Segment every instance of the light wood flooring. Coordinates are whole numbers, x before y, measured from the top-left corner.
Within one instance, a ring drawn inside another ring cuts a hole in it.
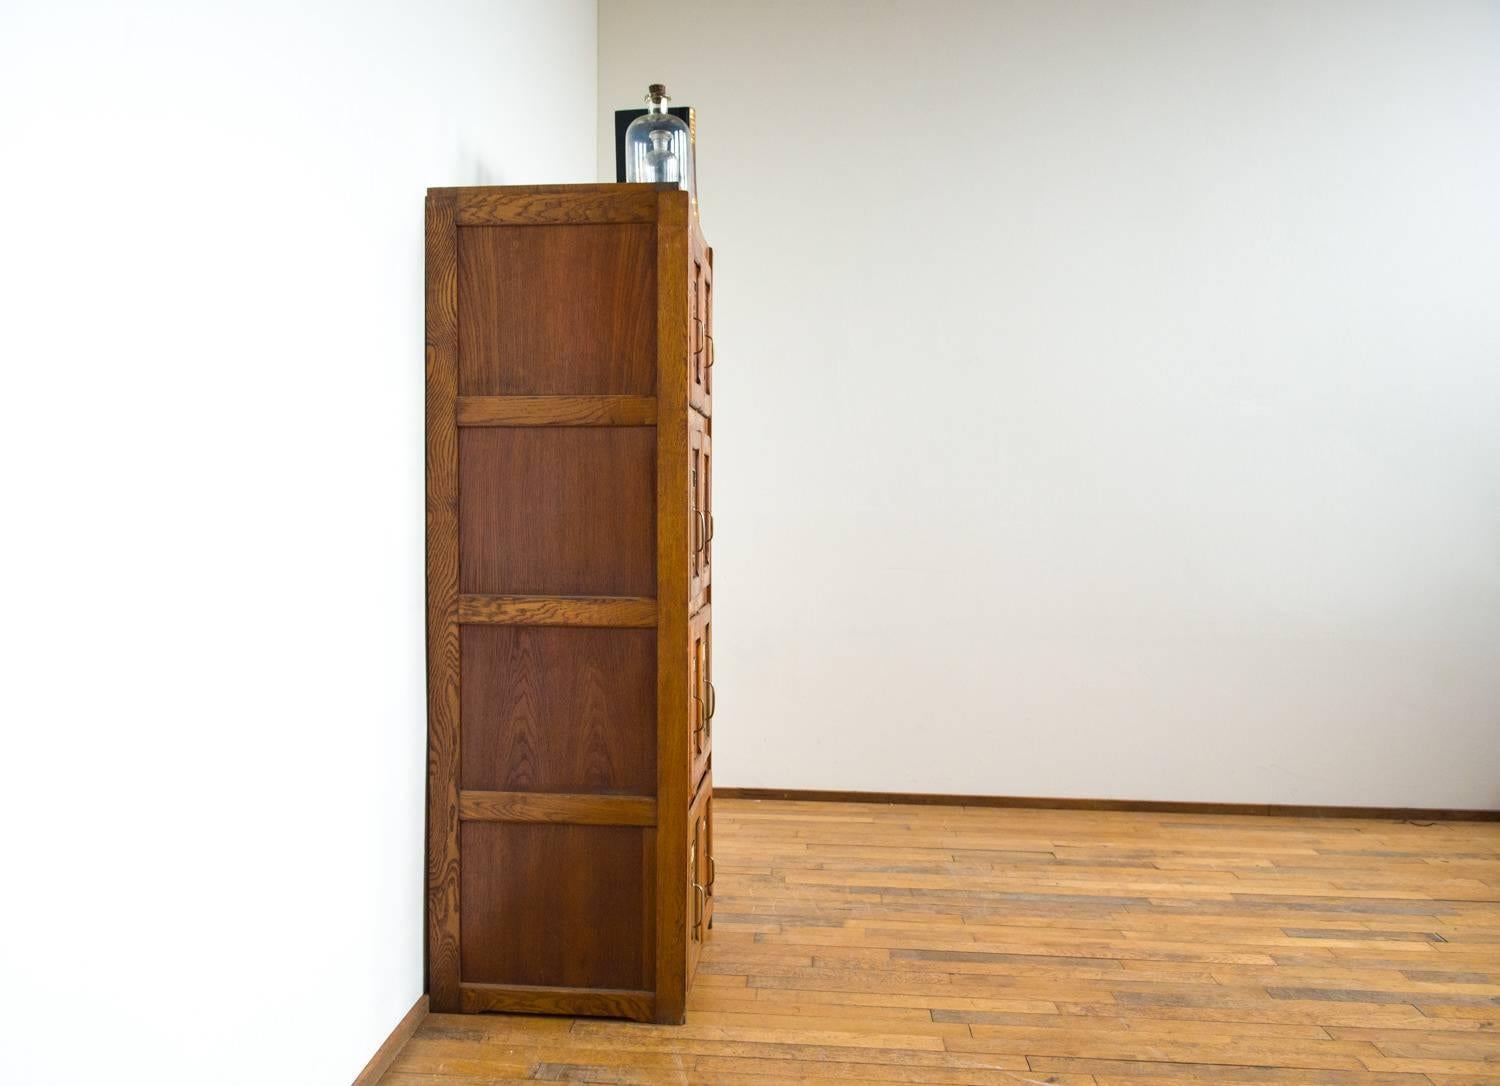
[[[1500,825],[997,809],[733,800],[716,806],[717,915],[682,1028],[570,1019],[432,1015],[383,1078],[384,1086],[471,1086],[509,1082],[811,1084],[901,1083],[1096,1086],[1180,1086],[1184,1083],[1433,1086],[1500,1086]]]

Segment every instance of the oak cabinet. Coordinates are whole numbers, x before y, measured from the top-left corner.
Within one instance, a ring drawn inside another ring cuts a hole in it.
[[[427,562],[429,718],[427,876],[428,987],[433,1011],[508,1011],[617,1016],[677,1023],[713,916],[711,726],[716,706],[711,649],[713,260],[683,191],[633,184],[432,189],[427,196]]]

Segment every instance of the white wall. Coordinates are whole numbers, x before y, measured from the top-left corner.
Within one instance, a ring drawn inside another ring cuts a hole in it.
[[[0,904],[0,1082],[348,1083],[422,991],[423,721],[422,200],[427,185],[591,180],[594,166],[596,12],[592,2],[387,2],[101,3],[7,2],[0,17],[0,286],[5,356],[0,435],[5,475],[3,751],[0,778],[6,890]]]
[[[685,2],[614,0],[600,7],[600,173],[612,177],[608,120],[656,79],[699,111],[702,200],[717,284],[716,782],[725,785],[1255,802],[1500,807],[1500,135],[1500,7],[1492,3]]]

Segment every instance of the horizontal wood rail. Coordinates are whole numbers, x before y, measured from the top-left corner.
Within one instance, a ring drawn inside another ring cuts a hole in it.
[[[654,426],[657,420],[656,397],[616,395],[556,395],[534,396],[507,395],[503,396],[461,396],[457,398],[457,424],[462,427],[599,426]]]
[[[1500,810],[1472,809],[1377,807],[1135,800],[913,793],[863,792],[859,791],[716,787],[713,794],[720,799],[777,800],[812,802],[849,802],[906,805],[930,805],[1061,810],[1122,811],[1157,813],[1247,815],[1281,817],[1357,818],[1379,820],[1424,821],[1500,821]]]
[[[655,797],[644,796],[487,791],[460,791],[459,800],[459,819],[467,821],[545,823],[583,825],[650,827],[656,825],[657,805]]]
[[[589,193],[507,193],[491,191],[458,191],[456,205],[457,226],[549,225],[654,223],[657,217],[658,193],[655,187],[643,185],[618,188],[612,191]]]
[[[654,997],[651,991],[619,989],[597,989],[464,983],[460,987],[461,1007],[466,1012],[499,1011],[517,1013],[579,1015],[627,1018],[639,1021],[651,1021],[654,1016]]]
[[[458,597],[458,621],[463,624],[642,628],[654,628],[657,624],[657,604],[655,599],[643,597],[571,597],[484,595],[466,594]]]

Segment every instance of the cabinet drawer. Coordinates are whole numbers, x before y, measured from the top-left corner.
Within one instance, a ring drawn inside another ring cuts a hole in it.
[[[703,780],[711,757],[713,717],[716,709],[716,692],[712,678],[711,616],[709,608],[703,608],[690,621],[690,654],[689,661],[693,701],[690,719],[692,730],[690,738],[690,786],[695,787]]]
[[[688,869],[689,875],[688,898],[688,975],[691,980],[712,925],[716,869],[713,857],[712,814],[712,785],[711,774],[704,779],[691,806],[689,814]]]
[[[705,420],[690,412],[690,487],[692,544],[690,596],[692,610],[696,610],[708,603],[711,580],[712,546],[715,528],[712,504],[712,446]]]
[[[695,252],[690,270],[690,318],[692,326],[689,337],[691,355],[689,371],[689,404],[705,415],[711,414],[712,389],[712,369],[714,364],[712,248]]]

